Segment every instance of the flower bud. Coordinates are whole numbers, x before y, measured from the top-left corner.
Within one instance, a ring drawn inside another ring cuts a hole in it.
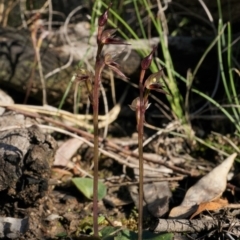
[[[110,3],[106,11],[99,17],[98,22],[98,26],[101,27],[105,26],[107,22],[108,18],[109,7],[110,8],[112,4],[113,3]]]
[[[150,54],[144,58],[143,58],[141,62],[141,66],[142,70],[146,70],[150,67],[152,60],[154,51],[155,52],[157,48],[157,46],[154,46]]]

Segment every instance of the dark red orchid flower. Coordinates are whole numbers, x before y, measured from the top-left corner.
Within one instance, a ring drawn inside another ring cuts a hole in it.
[[[149,90],[155,90],[155,91],[170,95],[172,95],[163,89],[166,88],[160,81],[162,79],[163,82],[165,82],[164,80],[164,76],[163,69],[161,69],[161,70],[157,72],[150,75],[147,79],[144,84],[144,88],[148,89]]]
[[[120,69],[120,65],[111,58],[113,57],[109,54],[106,54],[104,57],[104,62],[106,66],[107,64],[107,66],[121,77],[125,79],[128,79],[125,75]]]

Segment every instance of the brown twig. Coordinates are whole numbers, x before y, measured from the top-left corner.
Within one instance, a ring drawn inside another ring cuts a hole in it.
[[[163,178],[156,178],[148,179],[143,181],[144,185],[146,183],[158,182],[171,181],[180,181],[184,179],[184,176],[179,176],[181,177],[173,177],[167,178],[169,177]],[[126,182],[114,184],[108,184],[108,186],[109,188],[114,187],[128,186],[140,184],[139,183],[138,181],[134,182]]]
[[[35,118],[39,118],[47,122],[51,123],[55,125],[63,128],[71,132],[73,132],[77,134],[90,140],[94,139],[92,134],[80,129],[75,128],[67,125],[61,122],[45,116],[35,113],[30,113],[26,111],[19,110],[11,106],[10,108],[8,105],[7,109],[15,111],[23,114],[27,116]],[[151,157],[145,156],[144,155],[144,160],[150,162],[156,163],[164,166],[170,169],[171,169],[177,173],[190,176],[197,176],[200,175],[179,167],[173,165],[166,162],[161,159],[157,160],[153,160]],[[110,147],[118,151],[120,155],[129,156],[136,158],[138,158],[138,153],[135,153],[129,150],[127,150],[121,147],[114,143],[100,137],[99,136],[99,141],[102,142],[109,147]]]
[[[213,229],[218,227],[215,220],[204,219],[198,220],[199,219],[194,220],[180,219],[159,219],[157,224],[150,229],[156,233],[165,232],[185,232],[194,233]],[[231,223],[222,223],[222,224],[225,228],[229,227],[233,224]],[[239,227],[240,225],[237,219],[235,220],[237,221],[234,225],[235,227]],[[238,235],[240,235],[239,232],[238,230]]]

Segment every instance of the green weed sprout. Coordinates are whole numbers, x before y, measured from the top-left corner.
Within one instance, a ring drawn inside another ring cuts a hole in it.
[[[157,72],[152,74],[144,81],[145,74],[146,70],[150,67],[152,61],[153,55],[156,50],[156,47],[154,47],[151,53],[147,56],[141,61],[141,69],[139,81],[139,97],[135,98],[130,106],[130,108],[136,112],[137,127],[138,135],[138,139],[139,161],[139,206],[138,212],[139,210],[138,221],[138,240],[142,240],[142,236],[143,206],[143,180],[144,176],[143,157],[143,136],[144,132],[145,112],[150,105],[148,101],[149,94],[151,90],[154,90],[161,93],[168,94],[164,89],[164,87],[159,81],[160,78],[164,77],[163,69]]]
[[[95,62],[95,72],[94,74],[82,68],[77,75],[77,81],[83,81],[85,84],[88,92],[89,98],[93,108],[93,116],[94,138],[94,175],[93,198],[93,226],[94,236],[98,238],[98,164],[99,150],[98,152],[99,142],[98,116],[99,110],[99,96],[101,77],[103,70],[106,66],[123,78],[127,78],[120,70],[120,66],[113,59],[110,53],[103,55],[102,51],[104,46],[104,45],[111,44],[127,44],[123,41],[114,37],[116,29],[105,29],[108,19],[109,8],[111,7],[111,3],[107,9],[98,19],[97,45],[97,52]]]

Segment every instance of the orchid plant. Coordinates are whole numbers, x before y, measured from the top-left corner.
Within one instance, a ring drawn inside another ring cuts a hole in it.
[[[141,64],[141,69],[139,81],[139,97],[135,98],[130,106],[130,108],[136,112],[137,127],[138,135],[138,140],[139,162],[139,202],[138,207],[139,205],[138,213],[139,211],[138,218],[138,240],[142,240],[143,210],[143,182],[144,174],[143,153],[143,138],[144,132],[145,112],[150,105],[148,100],[151,89],[161,93],[170,94],[164,90],[166,83],[164,86],[160,81],[161,78],[164,82],[164,73],[162,69],[157,72],[152,74],[144,81],[146,70],[150,67],[153,57],[153,55],[157,48],[154,47],[149,55],[142,59]]]
[[[80,70],[76,77],[76,81],[83,81],[85,84],[88,92],[89,98],[93,108],[93,115],[94,137],[94,169],[93,200],[93,224],[94,236],[98,237],[98,165],[99,149],[98,151],[99,143],[98,115],[99,111],[99,94],[102,72],[105,67],[109,68],[123,78],[128,78],[121,72],[119,64],[114,61],[110,53],[103,54],[103,49],[104,45],[111,44],[128,44],[122,40],[115,37],[116,29],[105,29],[108,19],[110,4],[107,9],[98,19],[97,45],[97,52],[95,62],[95,74],[92,73],[84,69]]]
[[[77,81],[84,82],[89,95],[89,99],[92,105],[93,109],[94,142],[94,173],[93,196],[93,224],[94,236],[98,238],[98,159],[99,153],[98,149],[99,143],[98,122],[99,100],[99,92],[102,72],[105,67],[108,67],[121,77],[127,79],[127,78],[121,70],[119,64],[113,60],[112,54],[107,53],[103,55],[103,46],[109,44],[128,44],[122,40],[115,37],[116,29],[105,29],[108,19],[110,4],[105,12],[99,17],[98,21],[97,44],[97,52],[95,62],[95,72],[94,74],[89,71],[81,68],[76,77]],[[136,111],[137,126],[139,147],[139,209],[138,232],[138,240],[142,239],[143,199],[143,132],[144,120],[145,112],[149,105],[148,99],[150,91],[153,90],[166,94],[168,93],[164,89],[164,85],[157,81],[164,76],[162,69],[156,73],[151,74],[144,82],[146,70],[150,67],[153,57],[153,55],[157,48],[155,46],[150,54],[141,61],[141,70],[139,82],[139,86],[140,96],[134,100],[130,106],[132,110]]]

